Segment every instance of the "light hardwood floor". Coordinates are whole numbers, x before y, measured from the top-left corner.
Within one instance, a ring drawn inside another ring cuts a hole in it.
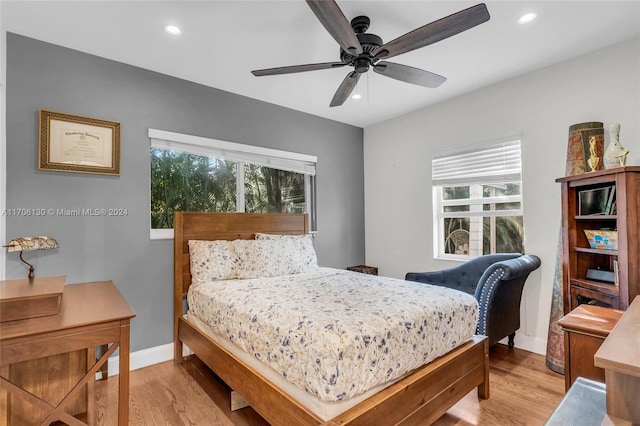
[[[196,358],[191,358],[180,366],[167,362],[133,371],[130,377],[130,425],[216,426],[221,425],[268,425],[265,421],[249,407],[231,413],[229,389],[219,380]],[[564,377],[546,368],[544,356],[497,344],[490,352],[491,367],[490,376],[491,396],[488,400],[478,401],[475,391],[470,393],[435,423],[439,426],[497,425],[543,425],[564,394]],[[96,388],[98,425],[113,425],[116,418],[117,381],[112,378],[107,381],[97,382]]]

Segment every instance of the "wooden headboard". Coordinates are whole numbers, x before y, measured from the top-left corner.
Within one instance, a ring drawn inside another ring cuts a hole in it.
[[[255,239],[255,233],[290,234],[305,234],[309,232],[307,214],[297,213],[214,213],[192,212],[176,212],[174,224],[174,318],[182,316],[183,300],[191,283],[190,265],[188,244],[188,240],[220,240]]]

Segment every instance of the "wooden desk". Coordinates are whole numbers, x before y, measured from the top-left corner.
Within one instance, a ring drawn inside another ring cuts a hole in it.
[[[595,365],[605,370],[606,386],[606,405],[607,417],[604,424],[625,425],[640,425],[640,406],[637,401],[640,393],[640,296],[637,296],[595,355]]]
[[[565,333],[564,345],[565,355],[565,392],[569,389],[578,377],[582,377],[604,383],[605,379],[605,371],[594,365],[594,356],[622,315],[622,311],[602,307],[582,304],[577,307],[558,321]]]
[[[12,364],[87,349],[89,354],[94,354],[97,346],[110,345],[97,362],[94,357],[88,356],[86,373],[56,405],[46,401],[26,391],[10,380],[11,375],[0,376],[0,389],[31,404],[47,414],[40,423],[46,425],[59,420],[71,425],[83,425],[84,423],[67,412],[68,406],[87,385],[91,386],[95,378],[95,374],[119,346],[119,372],[118,425],[128,425],[129,383],[129,361],[130,345],[129,324],[135,313],[111,281],[69,285],[65,285],[59,313],[54,315],[0,323],[0,372],[10,370]],[[90,401],[87,407],[87,424],[93,424],[95,401]],[[34,373],[35,380],[47,381],[47,370]]]

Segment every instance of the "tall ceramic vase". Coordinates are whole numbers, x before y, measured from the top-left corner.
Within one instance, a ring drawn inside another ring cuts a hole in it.
[[[630,151],[623,148],[619,141],[620,124],[616,123],[611,123],[609,127],[609,135],[610,137],[609,144],[604,154],[604,165],[606,169],[621,167],[626,164],[626,159],[629,152]]]
[[[566,162],[566,176],[581,174],[591,171],[599,170],[603,170],[604,142],[604,126],[602,122],[585,122],[570,126]]]

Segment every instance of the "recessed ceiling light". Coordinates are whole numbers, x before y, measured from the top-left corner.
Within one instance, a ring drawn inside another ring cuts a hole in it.
[[[518,21],[519,24],[526,24],[531,22],[535,20],[538,14],[531,12],[523,15],[522,15]]]
[[[181,29],[176,26],[172,25],[168,25],[164,27],[164,30],[168,33],[172,35],[180,35],[181,33]]]
[[[351,98],[355,100],[360,99],[361,99],[361,95],[358,93],[356,93],[352,95]]]

